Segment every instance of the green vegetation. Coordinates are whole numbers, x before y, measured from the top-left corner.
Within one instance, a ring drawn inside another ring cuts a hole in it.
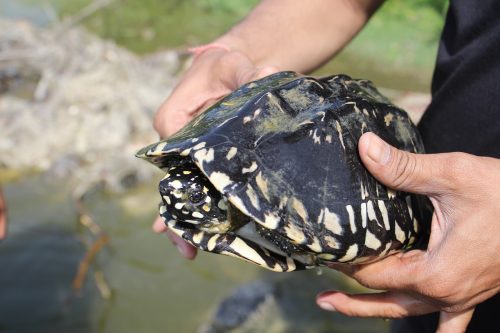
[[[370,21],[363,31],[334,59],[318,71],[321,75],[343,71],[355,77],[367,77],[376,83],[382,82],[384,86],[397,89],[428,91],[437,52],[437,48],[447,6],[447,1],[441,0],[417,0],[413,1],[395,0],[388,0]]]
[[[386,86],[407,89],[427,90],[429,84],[437,48],[437,44],[447,4],[447,0],[387,0],[383,6],[360,35],[334,60],[318,71],[319,74],[343,72],[360,77],[367,77]],[[106,38],[112,39],[138,53],[145,53],[168,48],[182,48],[207,42],[224,32],[243,18],[250,9],[257,4],[259,0],[115,0],[113,4],[97,12],[85,19],[84,23],[91,30]],[[91,0],[49,0],[62,16],[73,14],[92,2]]]
[[[110,38],[132,50],[138,53],[146,53],[167,48],[177,48],[195,45],[209,41],[227,30],[243,18],[250,9],[257,4],[259,0],[120,0],[115,0],[112,4],[94,14],[85,20],[86,26],[91,30],[106,38]],[[62,16],[74,14],[93,1],[91,0],[49,0]]]

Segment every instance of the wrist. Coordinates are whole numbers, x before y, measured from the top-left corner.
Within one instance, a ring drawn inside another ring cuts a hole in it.
[[[228,47],[232,51],[240,53],[250,60],[256,67],[261,67],[269,65],[273,65],[265,60],[265,55],[271,52],[267,52],[263,54],[259,54],[260,48],[253,46],[252,48],[245,39],[241,37],[236,33],[231,30],[229,32],[214,40],[214,43],[224,45]]]
[[[193,55],[194,59],[195,59],[204,53],[211,50],[220,50],[228,52],[232,51],[230,47],[222,43],[212,42],[214,43],[210,43],[194,47],[188,48],[188,51]]]

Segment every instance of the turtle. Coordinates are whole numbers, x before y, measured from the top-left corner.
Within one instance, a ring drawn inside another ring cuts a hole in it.
[[[415,153],[424,153],[422,141],[417,129],[406,112],[395,106],[377,90],[371,81],[352,78],[343,74],[317,78],[285,70],[245,84],[201,113],[177,133],[166,139],[143,148],[136,155],[164,170],[166,174],[159,184],[160,200],[160,215],[171,230],[191,244],[202,250],[236,257],[277,272],[287,272],[336,263],[364,263],[374,261],[396,252],[410,249],[424,244],[429,228],[423,217],[428,208],[424,197],[390,189],[376,180],[363,166],[357,150],[357,143],[363,132],[373,132],[395,147]]]

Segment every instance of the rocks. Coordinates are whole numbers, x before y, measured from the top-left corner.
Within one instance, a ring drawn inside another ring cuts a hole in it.
[[[299,332],[306,333],[349,332],[387,332],[387,324],[378,319],[367,319],[361,320],[322,310],[315,305],[315,295],[321,291],[330,290],[350,290],[355,293],[360,291],[346,285],[339,274],[331,270],[326,270],[320,275],[310,270],[291,274],[277,275],[264,275],[258,279],[242,285],[229,292],[227,296],[220,301],[207,320],[198,328],[198,333],[250,333],[254,332],[285,333]]]
[[[58,27],[43,29],[34,27],[26,23],[1,19],[0,24],[0,111],[0,172],[7,170],[36,170],[70,180],[80,192],[102,182],[116,190],[122,188],[124,180],[147,180],[154,172],[152,168],[134,157],[135,151],[141,146],[158,138],[151,125],[154,112],[171,90],[173,83],[173,73],[179,69],[179,58],[176,52],[165,52],[152,58],[142,59],[115,44],[92,35],[77,26],[62,32]]]

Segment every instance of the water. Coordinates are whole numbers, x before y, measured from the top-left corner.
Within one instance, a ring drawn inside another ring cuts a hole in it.
[[[68,192],[37,178],[32,178],[26,181],[5,186],[5,195],[8,201],[10,226],[9,237],[0,244],[0,332],[57,331],[94,332],[193,332],[207,314],[207,310],[230,288],[242,282],[250,280],[260,272],[253,267],[236,262],[231,264],[214,256],[201,255],[201,259],[194,262],[184,261],[163,236],[153,234],[150,228],[151,222],[156,212],[157,200],[147,191],[139,191],[116,197],[111,197],[99,192],[92,195],[87,204],[91,216],[110,237],[110,243],[97,256],[81,290],[76,292],[72,286],[79,262],[83,258],[87,248],[86,244],[96,238],[89,231],[78,223],[77,214]],[[112,292],[111,298],[107,300],[100,297],[93,274],[97,270],[102,270]]]
[[[72,286],[79,263],[85,255],[88,245],[97,237],[79,223],[75,206],[62,182],[49,182],[37,177],[30,177],[21,182],[4,185],[9,211],[9,237],[0,243],[0,332],[197,332],[198,328],[208,323],[219,303],[237,287],[256,281],[272,285],[278,291],[272,304],[265,308],[268,316],[249,324],[250,330],[258,325],[274,323],[275,332],[287,332],[286,327],[293,326],[301,332],[310,327],[313,332],[349,332],[353,331],[383,332],[387,325],[380,320],[350,319],[320,311],[314,303],[315,293],[331,288],[353,289],[332,272],[324,269],[320,277],[314,270],[285,274],[272,273],[250,264],[224,256],[201,253],[195,261],[185,261],[163,235],[152,234],[150,227],[157,210],[157,196],[154,183],[121,195],[109,195],[99,190],[88,195],[85,206],[95,222],[110,236],[110,242],[98,254],[92,263],[82,288],[77,291]],[[108,300],[101,296],[93,274],[101,270],[111,290],[111,296]]]

